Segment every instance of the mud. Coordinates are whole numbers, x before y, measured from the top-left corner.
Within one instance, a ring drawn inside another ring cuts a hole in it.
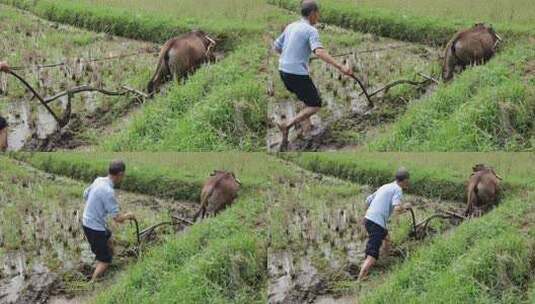
[[[375,107],[371,108],[357,83],[348,77],[342,77],[337,70],[315,59],[310,65],[311,76],[319,90],[323,101],[322,111],[312,117],[313,131],[305,136],[301,135],[300,126],[290,131],[289,151],[322,151],[348,149],[354,149],[361,145],[366,138],[373,137],[373,132],[379,128],[394,121],[405,111],[407,104],[433,92],[435,85],[431,82],[427,85],[406,90],[406,93],[394,93],[399,87],[392,88],[389,92],[382,92],[373,97]],[[438,59],[438,50],[421,45],[388,39],[346,31],[336,27],[329,26],[322,35],[327,36],[341,33],[345,35],[351,33],[361,38],[354,46],[345,46],[338,42],[328,45],[328,49],[334,54],[349,54],[336,58],[341,62],[347,63],[356,70],[356,74],[364,83],[369,93],[395,80],[406,79],[423,80],[416,72],[432,75],[431,67]],[[286,90],[278,78],[277,72],[273,70],[272,81],[277,85],[273,88],[274,94],[268,106],[270,126],[266,142],[270,151],[280,150],[281,135],[276,126],[279,121],[294,117],[304,105]]]
[[[269,304],[286,303],[329,303],[338,304],[358,302],[357,295],[347,295],[348,291],[341,290],[337,287],[340,282],[355,282],[360,270],[360,266],[365,257],[365,250],[367,239],[367,234],[362,224],[363,218],[360,209],[355,203],[342,208],[333,209],[328,207],[318,215],[313,215],[312,211],[305,209],[294,209],[286,234],[288,248],[277,250],[272,249],[268,250],[268,274],[269,278],[268,299]],[[395,264],[403,261],[412,249],[417,246],[419,241],[407,235],[392,248],[388,251],[383,248],[375,271],[386,272]],[[462,210],[462,206],[455,202],[440,201],[414,196],[407,196],[405,202],[410,202],[414,207],[416,213],[417,223],[436,210],[447,210],[455,212]],[[433,229],[427,231],[426,237],[431,237],[435,234],[443,233],[460,223],[459,221],[437,220]],[[408,220],[409,215],[403,215],[393,220]]]
[[[44,205],[21,202],[17,208],[18,216],[5,210],[5,206],[0,205],[0,211],[6,218],[0,220],[0,266],[0,303],[77,303],[81,294],[87,292],[87,287],[79,287],[86,284],[93,270],[94,257],[84,236],[81,227],[83,204],[77,197],[74,201],[67,195],[59,195],[57,200],[51,201]],[[118,190],[117,195],[122,209],[134,212],[138,216],[141,230],[161,221],[169,221],[172,214],[191,220],[197,209],[197,204],[157,198]],[[119,226],[111,225],[115,249],[114,270],[104,279],[108,280],[137,258],[132,250],[136,245],[135,228],[127,223]],[[22,176],[12,176],[9,180],[13,187],[24,189],[46,189],[45,183],[56,183],[73,184],[72,180],[41,172],[21,163],[28,175]],[[165,226],[157,229],[149,238],[144,239],[142,250],[146,250],[151,246],[158,243],[162,235],[182,231],[186,226],[177,225],[176,227]],[[12,240],[14,232],[20,242]],[[53,297],[55,302],[46,302]],[[73,189],[66,188],[67,193]],[[12,226],[19,227],[13,231]]]
[[[135,84],[127,83],[128,79],[135,79],[139,74],[148,73],[155,66],[158,48],[155,44],[125,39],[106,34],[89,32],[72,27],[43,20],[27,12],[21,11],[8,6],[0,5],[0,18],[8,20],[0,26],[0,31],[11,34],[0,48],[0,53],[7,54],[5,58],[12,66],[23,66],[27,68],[15,71],[25,79],[45,98],[70,88],[81,85],[89,85],[114,91],[124,85],[135,87]],[[93,92],[83,92],[75,95],[72,99],[73,121],[60,130],[56,121],[20,82],[10,75],[0,73],[0,115],[7,117],[9,125],[8,138],[10,151],[26,150],[49,151],[61,149],[71,149],[95,143],[92,133],[96,129],[102,129],[140,103],[139,99],[133,96],[107,96]],[[67,106],[67,97],[65,96],[49,104],[58,117],[62,116]],[[137,56],[128,56],[111,60],[93,61],[94,59],[127,55],[138,52]],[[58,66],[38,69],[37,65],[64,63]],[[26,48],[29,38],[36,48]],[[31,38],[27,36],[28,31],[32,33]],[[23,52],[15,52],[18,48]],[[10,54],[18,54],[15,58]]]

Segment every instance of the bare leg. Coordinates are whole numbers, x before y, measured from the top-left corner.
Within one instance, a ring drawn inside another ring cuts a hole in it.
[[[8,146],[7,135],[8,137],[8,129],[7,127],[1,130],[0,131],[0,152],[3,152],[7,150]]]
[[[375,264],[376,260],[374,257],[368,255],[362,265],[361,268],[358,279],[360,281],[364,280],[368,275],[369,271],[370,268]]]
[[[311,118],[309,117],[306,119],[305,119],[301,122],[302,132],[303,135],[307,135],[311,130],[312,129],[312,125]]]
[[[109,266],[109,263],[105,263],[103,262],[97,261],[95,270],[92,276],[91,283],[94,283],[98,277],[105,273]]]
[[[281,130],[282,136],[283,137],[281,147],[286,146],[288,142],[288,135],[290,128],[303,121],[309,119],[309,118],[320,110],[320,107],[306,107],[301,111],[292,119],[287,123],[283,122],[278,125],[279,129]]]

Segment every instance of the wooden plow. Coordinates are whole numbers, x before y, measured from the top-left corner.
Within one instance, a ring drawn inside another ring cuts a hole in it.
[[[187,219],[175,215],[171,215],[171,219],[168,221],[160,222],[142,230],[140,230],[139,222],[135,218],[130,220],[133,224],[135,228],[135,232],[136,244],[134,248],[127,249],[129,252],[133,252],[135,256],[139,259],[141,258],[143,245],[146,242],[155,234],[157,228],[165,226],[174,226],[175,228],[179,228],[183,225],[190,226],[194,224],[193,222]]]
[[[416,222],[416,218],[414,210],[412,208],[408,208],[411,215],[412,223],[411,232],[409,233],[409,237],[419,240],[424,238],[431,232],[431,228],[429,225],[432,220],[439,219],[458,219],[462,221],[468,219],[464,216],[450,211],[443,210],[439,210],[434,214],[430,216],[418,223]]]

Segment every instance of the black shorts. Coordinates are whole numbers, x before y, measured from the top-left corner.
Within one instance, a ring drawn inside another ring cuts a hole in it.
[[[96,260],[102,262],[107,263],[111,263],[112,259],[112,254],[111,250],[108,245],[108,241],[111,237],[111,231],[108,230],[104,231],[99,231],[91,229],[87,227],[83,226],[84,233],[91,247],[91,251],[96,255]]]
[[[372,221],[366,218],[364,224],[369,236],[368,242],[367,243],[365,252],[367,256],[371,256],[378,260],[379,257],[380,249],[383,241],[389,232],[381,226]]]
[[[307,106],[312,107],[322,107],[322,102],[319,93],[311,78],[307,75],[298,75],[286,73],[282,71],[279,71],[282,80],[285,86],[288,90],[296,95],[298,99],[304,102]]]

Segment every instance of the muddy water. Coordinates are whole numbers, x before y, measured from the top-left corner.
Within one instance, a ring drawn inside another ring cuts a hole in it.
[[[345,295],[336,290],[337,282],[355,282],[365,255],[365,250],[367,239],[367,234],[362,225],[362,215],[359,207],[355,204],[350,204],[344,208],[332,209],[328,207],[318,215],[311,215],[312,212],[304,210],[295,210],[288,225],[287,236],[288,248],[275,250],[270,248],[268,252],[268,273],[269,277],[268,300],[269,304],[296,303],[330,303],[334,304],[357,303],[359,295]],[[439,209],[448,210],[459,213],[462,208],[457,202],[439,201],[416,196],[408,195],[405,200],[414,206],[417,223]],[[382,250],[376,271],[386,272],[393,265],[402,261],[402,257],[407,255],[406,251],[417,246],[418,242],[407,237],[389,252]],[[435,233],[447,231],[459,223],[443,220],[441,231],[435,231]],[[401,215],[402,220],[405,216],[409,215]]]
[[[369,130],[392,121],[394,116],[402,114],[407,102],[415,100],[433,89],[432,85],[424,87],[408,100],[390,100],[388,95],[380,93],[373,97],[376,106],[371,109],[357,82],[347,77],[342,77],[338,71],[318,60],[313,60],[310,65],[311,76],[319,90],[323,101],[322,110],[311,118],[314,128],[310,134],[302,136],[299,130],[291,129],[289,150],[338,150],[360,142],[359,138],[365,136]],[[353,47],[331,45],[327,46],[332,52],[341,54],[354,53],[337,58],[341,62],[345,62],[354,67],[357,75],[364,83],[369,93],[395,80],[415,78],[418,82],[422,80],[416,73],[421,72],[430,75],[431,66],[438,58],[438,50],[421,45],[355,33],[362,36],[359,43]],[[275,94],[268,106],[269,119],[272,123],[267,138],[267,144],[270,151],[278,151],[281,135],[274,124],[284,119],[292,118],[304,105],[293,96],[287,92],[278,78],[278,74],[275,70],[271,76],[276,84]],[[334,35],[339,32],[349,33],[336,27],[330,27],[323,35]],[[336,138],[341,133],[350,139]]]
[[[8,221],[0,219],[0,267],[0,303],[45,303],[53,297],[55,303],[77,303],[83,299],[73,293],[81,292],[69,288],[86,282],[92,270],[94,258],[86,241],[81,228],[82,202],[78,200],[74,201],[67,195],[59,194],[57,200],[50,201],[45,204],[38,202],[35,206],[28,202],[21,202],[21,206],[17,208],[18,218],[12,213],[7,213],[14,217]],[[121,191],[117,192],[122,209],[134,212],[138,217],[141,229],[162,221],[169,221],[169,215],[176,215],[190,220],[197,209],[197,204],[163,199]],[[116,258],[114,262],[117,268],[116,272],[135,259],[132,250],[135,246],[134,227],[128,224],[117,226],[111,225],[114,236]],[[16,187],[23,187],[35,189],[45,189],[45,181],[69,184],[73,181],[28,168],[28,172],[36,173],[31,178],[20,178],[15,176],[11,178]],[[150,240],[147,239],[143,246],[145,250],[164,233],[174,233],[171,227],[162,227],[157,230]],[[21,242],[13,241],[14,235]],[[14,225],[20,228],[11,229]],[[67,193],[71,190],[67,187]]]
[[[147,74],[155,66],[158,47],[152,43],[130,40],[113,36],[103,33],[95,33],[41,19],[27,12],[16,9],[10,6],[0,5],[0,19],[5,20],[0,26],[0,31],[6,34],[0,49],[0,54],[6,54],[2,59],[17,67],[26,67],[16,71],[44,97],[50,96],[76,86],[85,85],[116,91],[123,85],[135,87],[136,83],[129,83],[143,74]],[[0,76],[0,115],[6,117],[10,125],[8,136],[10,150],[54,150],[60,148],[71,149],[88,143],[88,136],[84,136],[88,128],[102,127],[137,104],[137,100],[131,96],[114,97],[92,92],[77,93],[72,101],[72,112],[76,117],[75,122],[59,130],[56,121],[16,78],[2,72]],[[61,117],[68,101],[66,96],[49,104],[59,118]],[[135,55],[110,60],[94,61],[98,59],[127,55]],[[38,68],[39,65],[54,64],[64,64],[48,68]],[[27,48],[29,40],[35,48]]]

